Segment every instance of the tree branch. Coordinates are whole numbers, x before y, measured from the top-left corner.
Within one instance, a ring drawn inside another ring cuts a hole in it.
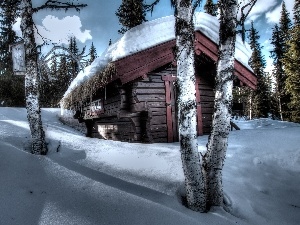
[[[56,0],[47,0],[44,4],[38,7],[34,8],[33,9],[33,13],[35,13],[41,10],[46,9],[57,10],[64,9],[66,12],[69,9],[75,9],[76,11],[80,11],[80,9],[87,6],[87,4],[75,4],[72,2],[68,2],[64,3]]]
[[[243,25],[246,19],[254,6],[256,4],[257,0],[250,0],[252,1],[248,1],[250,2],[248,3],[241,8],[241,18],[239,22],[238,20],[239,25]],[[249,5],[250,7],[246,14],[245,15],[244,11]]]
[[[155,5],[156,5],[161,1],[159,0],[155,0],[153,3],[148,5],[146,3],[144,6],[145,11],[148,12],[150,11],[151,12],[151,16]]]
[[[194,14],[195,11],[198,6],[200,6],[200,5],[202,2],[202,0],[196,0],[194,3],[192,10],[192,14]]]
[[[241,30],[239,31],[242,35],[242,40],[244,43],[245,39],[245,24],[244,26],[245,21],[255,4],[256,4],[257,0],[251,0],[241,8],[241,17],[239,21],[237,21],[237,23],[240,27],[241,25]],[[250,6],[249,10],[245,13],[244,11],[245,11],[247,7],[248,7]]]

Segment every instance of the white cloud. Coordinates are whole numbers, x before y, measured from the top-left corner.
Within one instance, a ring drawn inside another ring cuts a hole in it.
[[[265,13],[270,10],[270,9],[276,5],[277,1],[278,0],[258,0],[250,12],[248,16],[247,22],[249,23],[252,19],[254,21],[256,19],[261,15],[264,13]],[[250,1],[248,0],[243,0],[242,3],[241,7]],[[247,12],[247,10],[243,11],[246,12]],[[249,9],[249,6],[248,8],[245,9]]]
[[[75,36],[80,42],[84,43],[88,40],[93,38],[90,33],[90,30],[86,30],[82,31],[82,24],[80,18],[77,16],[67,16],[60,20],[60,19],[54,16],[48,15],[43,20],[41,25],[36,25],[39,34],[35,33],[36,41],[39,44],[43,43],[42,37],[47,39],[47,41],[51,41],[53,43],[59,43],[68,44],[68,39],[69,41],[70,36]],[[20,28],[20,23],[21,19],[19,17],[16,22],[13,26],[14,31],[16,32],[18,36],[22,36]]]
[[[271,75],[273,68],[274,70],[273,59],[269,57],[267,58],[266,59],[266,65],[265,72],[269,72]]]
[[[60,19],[54,16],[49,15],[44,18],[42,22],[42,26],[38,25],[37,26],[38,31],[40,35],[46,38],[51,40],[54,43],[62,43],[67,44],[70,37],[71,36],[75,36],[79,41],[83,43],[88,40],[93,38],[92,37],[90,33],[90,30],[86,30],[82,31],[81,28],[82,28],[82,24],[79,17],[77,16],[67,16],[60,20]],[[42,38],[38,35],[36,37],[38,43],[42,42]]]
[[[277,6],[274,10],[267,13],[266,14],[266,18],[268,23],[278,23],[280,18],[280,15],[282,7],[282,2],[281,4]],[[287,0],[289,1],[285,1],[286,6],[287,10],[290,14],[290,18],[292,19],[292,12],[294,4],[294,0]]]

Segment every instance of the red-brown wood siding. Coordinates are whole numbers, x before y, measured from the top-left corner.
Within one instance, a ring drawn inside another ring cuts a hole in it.
[[[196,76],[196,81],[195,85],[196,91],[196,96],[197,112],[197,132],[198,136],[204,135],[203,134],[203,126],[202,115],[202,111],[200,95],[200,91],[199,87],[200,81],[200,77],[198,76]]]
[[[195,33],[195,53],[199,56],[202,52],[208,56],[216,62],[218,59],[218,45],[212,41],[207,37],[199,31]],[[235,75],[244,83],[250,87],[250,88],[255,89],[257,83],[257,79],[255,75],[248,69],[244,66],[237,60],[236,59],[234,64],[235,70]]]
[[[164,75],[163,74],[162,79],[165,83],[165,87],[166,103],[166,109],[167,123],[168,141],[169,142],[173,142],[173,123],[172,110],[171,99],[172,101],[171,94],[171,82],[175,81],[176,79],[177,78],[171,75]]]
[[[171,62],[174,58],[172,49],[175,45],[175,39],[170,41],[166,42],[148,49],[142,51],[132,55],[126,57],[113,63],[115,64],[117,73],[120,79],[123,84],[134,80],[158,68]]]

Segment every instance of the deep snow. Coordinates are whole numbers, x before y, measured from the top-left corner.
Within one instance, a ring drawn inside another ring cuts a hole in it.
[[[105,68],[109,62],[113,62],[117,60],[133,54],[159,44],[175,39],[175,17],[171,15],[143,23],[129,30],[117,41],[111,45],[102,53],[100,57],[96,58],[93,63],[80,72],[72,82],[64,95],[65,96],[84,82],[97,74]],[[200,31],[208,37],[218,45],[219,39],[219,22],[217,18],[203,12],[195,12],[194,17],[194,25],[196,31]],[[243,42],[241,37],[237,34],[235,57],[240,62],[251,70],[252,70],[248,63],[252,52],[248,44]]]
[[[300,135],[300,128],[299,124],[262,119],[250,121],[234,121],[241,127],[241,131],[234,131],[230,133],[228,150],[224,168],[223,180],[227,206],[226,211],[220,208],[214,208],[208,213],[196,213],[185,208],[181,203],[180,196],[183,192],[182,186],[184,179],[182,170],[178,143],[164,144],[137,144],[87,138],[81,133],[61,123],[58,119],[59,109],[42,109],[43,123],[49,144],[49,152],[47,156],[37,156],[29,153],[29,130],[26,118],[26,110],[22,108],[0,108],[0,225],[69,224],[131,224],[254,224],[300,224],[300,149],[299,145]],[[199,139],[199,151],[204,151],[208,136],[203,136]]]

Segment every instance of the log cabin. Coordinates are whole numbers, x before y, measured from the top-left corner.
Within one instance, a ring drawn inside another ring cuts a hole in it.
[[[119,141],[152,143],[159,142],[178,142],[176,91],[176,64],[173,53],[175,45],[174,24],[174,18],[171,16],[144,23],[126,32],[122,38],[106,50],[91,66],[80,72],[69,88],[61,102],[62,107],[74,110],[74,117],[80,122],[84,122],[87,128],[87,136]],[[197,106],[197,129],[198,135],[208,134],[211,128],[214,100],[214,78],[216,71],[216,64],[218,57],[218,22],[216,18],[204,13],[198,13],[195,18],[195,42],[194,46],[195,52],[195,87]],[[255,90],[257,80],[248,64],[251,51],[242,43],[241,39],[237,38],[234,76],[234,85],[246,85]]]

